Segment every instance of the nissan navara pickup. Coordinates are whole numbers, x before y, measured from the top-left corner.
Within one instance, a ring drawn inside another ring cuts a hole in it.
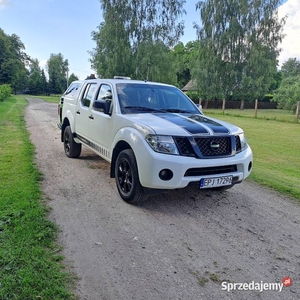
[[[241,182],[248,177],[252,169],[253,159],[251,148],[247,143],[244,131],[240,128],[231,124],[205,116],[187,95],[174,86],[159,83],[118,78],[116,79],[92,79],[72,82],[61,98],[58,108],[59,118],[59,126],[66,156],[70,158],[80,157],[82,145],[91,149],[101,157],[110,163],[110,177],[115,179],[118,192],[122,199],[131,204],[143,201],[154,191],[184,188],[191,185],[197,185],[199,189],[227,189]]]

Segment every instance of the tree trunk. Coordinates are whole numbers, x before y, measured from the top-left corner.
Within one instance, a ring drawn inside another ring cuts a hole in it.
[[[204,108],[207,109],[208,105],[208,100],[205,100]]]
[[[244,99],[241,101],[240,110],[244,110]]]

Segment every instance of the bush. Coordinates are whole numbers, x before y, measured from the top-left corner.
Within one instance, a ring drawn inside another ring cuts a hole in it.
[[[199,103],[199,93],[194,91],[187,91],[186,94],[191,100],[193,100],[194,103]]]
[[[294,113],[296,112],[297,102],[300,101],[300,84],[299,86],[300,75],[297,76],[284,78],[282,81],[280,86],[276,92],[275,91],[274,97],[271,101],[276,101],[278,104],[278,108],[282,108],[284,109],[293,111]]]
[[[12,90],[10,86],[11,85],[5,84],[1,85],[0,86],[0,102],[2,102],[10,97],[10,96],[12,92]]]

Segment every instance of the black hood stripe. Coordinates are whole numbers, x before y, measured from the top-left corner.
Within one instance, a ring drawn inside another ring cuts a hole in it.
[[[229,134],[229,133],[228,129],[224,126],[220,124],[201,115],[187,115],[173,114],[169,114],[163,113],[165,114],[155,114],[155,115],[160,117],[179,126],[183,128],[191,134],[207,134],[211,133],[207,130],[207,128],[217,134]]]
[[[218,134],[228,134],[230,133],[228,129],[228,128],[221,124],[216,122],[216,121],[209,119],[202,115],[191,115],[187,118],[189,118],[200,124],[202,124],[206,126],[215,133]]]

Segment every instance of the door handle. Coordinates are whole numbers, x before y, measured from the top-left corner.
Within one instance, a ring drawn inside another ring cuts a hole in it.
[[[80,111],[78,110],[77,109],[76,114],[80,114]]]
[[[93,120],[94,119],[93,115],[90,115],[89,118]]]

